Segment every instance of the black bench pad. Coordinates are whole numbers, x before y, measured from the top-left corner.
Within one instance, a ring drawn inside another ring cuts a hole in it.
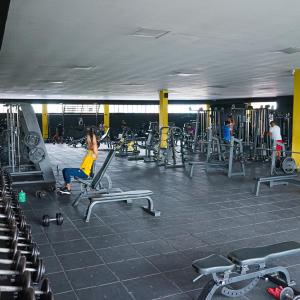
[[[228,254],[228,258],[234,263],[240,265],[253,265],[258,264],[265,263],[269,260],[284,256],[293,254],[300,253],[300,243],[293,241],[288,242],[284,242],[276,244],[261,247],[251,248],[246,248],[240,249],[233,251]]]
[[[193,262],[193,266],[198,273],[205,275],[222,272],[228,271],[233,269],[236,266],[230,260],[225,257],[220,255],[213,254],[209,256],[198,260],[197,260]]]

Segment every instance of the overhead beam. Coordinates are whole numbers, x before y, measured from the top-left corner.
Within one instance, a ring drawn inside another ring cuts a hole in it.
[[[43,99],[43,103],[54,104],[112,104],[116,104],[116,105],[120,104],[137,105],[141,104],[142,105],[157,105],[160,103],[156,100],[142,100],[144,99],[136,100],[123,100],[119,99],[111,100],[87,99],[86,100],[70,99],[63,99],[65,100],[57,99],[49,99],[47,100]],[[235,104],[239,102],[242,103],[249,102],[249,98],[232,98],[228,99],[218,99],[213,101],[211,100],[202,100],[204,99],[192,100],[188,99],[172,100],[169,99],[169,104],[208,104],[212,105],[218,103],[218,101]],[[273,97],[261,98],[251,98],[251,102],[268,102],[279,101],[282,99],[286,99],[287,97],[292,100],[294,96],[290,95]],[[0,99],[0,103],[29,103],[27,102],[39,104],[41,103],[40,99],[21,99],[23,98],[15,99]]]
[[[5,29],[8,13],[10,4],[10,0],[1,0],[0,3],[0,49],[1,51],[4,35]]]

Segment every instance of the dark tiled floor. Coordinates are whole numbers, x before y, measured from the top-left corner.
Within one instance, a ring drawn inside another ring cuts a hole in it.
[[[260,197],[255,197],[252,192],[254,185],[253,178],[261,172],[267,174],[266,167],[259,164],[248,166],[246,178],[236,177],[230,180],[221,173],[212,172],[208,175],[196,169],[193,179],[189,178],[183,169],[166,169],[141,162],[129,162],[123,158],[115,158],[108,171],[115,187],[119,187],[125,190],[136,189],[151,189],[154,193],[155,206],[162,211],[161,217],[155,218],[144,213],[140,207],[141,203],[127,204],[106,204],[95,208],[90,224],[83,221],[86,205],[83,201],[77,209],[71,206],[73,196],[58,196],[50,193],[46,199],[37,199],[29,195],[28,202],[24,207],[28,219],[33,227],[34,238],[38,243],[46,263],[47,275],[50,280],[57,299],[83,299],[142,300],[153,299],[178,300],[197,299],[206,280],[191,283],[196,274],[191,266],[193,260],[209,255],[213,252],[225,254],[235,248],[256,246],[290,240],[300,241],[300,189],[296,187],[276,187],[271,190],[264,186]],[[79,166],[85,150],[72,148],[63,145],[48,145],[49,154],[54,167]],[[39,225],[42,215],[46,213],[52,216],[61,211],[66,219],[61,227],[52,223],[48,229]],[[300,283],[299,255],[280,260],[282,265],[289,267],[294,279]],[[270,299],[265,290],[265,286],[260,285],[243,299]],[[107,152],[101,151],[98,168]],[[214,299],[225,299],[218,295]]]

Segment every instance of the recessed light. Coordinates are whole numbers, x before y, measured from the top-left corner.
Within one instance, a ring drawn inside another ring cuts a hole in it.
[[[144,84],[134,83],[117,83],[114,85],[128,86],[144,86]]]
[[[171,74],[168,76],[173,76],[186,77],[197,76],[201,74],[195,73],[179,72],[175,72]]]
[[[94,68],[94,66],[87,66],[81,65],[83,66],[79,65],[75,65],[73,66],[68,66],[68,68],[75,70],[90,70]]]
[[[134,33],[130,34],[131,36],[142,37],[153,38],[157,39],[169,33],[171,31],[161,30],[154,29],[142,28],[138,28]]]
[[[279,52],[287,54],[292,54],[300,52],[300,47],[290,47],[276,51]]]
[[[223,89],[227,87],[223,85],[222,85],[208,85],[210,86],[206,86],[210,88],[214,88]]]

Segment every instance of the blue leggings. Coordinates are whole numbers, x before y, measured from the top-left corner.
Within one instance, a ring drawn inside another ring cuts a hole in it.
[[[71,181],[71,177],[85,178],[89,178],[88,177],[81,169],[77,168],[64,168],[62,171],[63,177],[66,184],[69,184]]]

